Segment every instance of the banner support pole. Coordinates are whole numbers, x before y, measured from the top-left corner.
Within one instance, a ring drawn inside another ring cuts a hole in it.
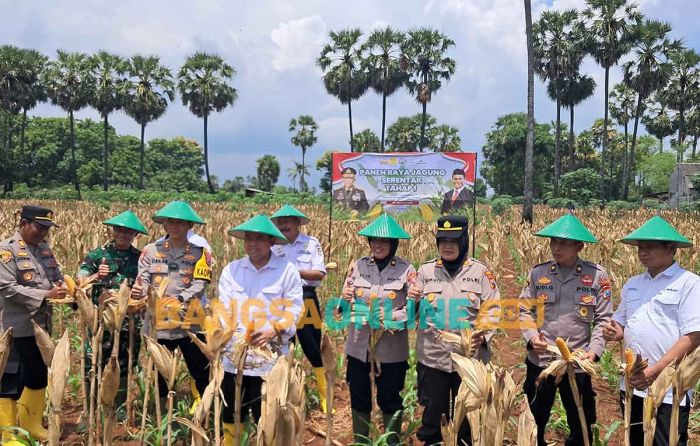
[[[473,204],[472,202],[474,224],[472,224],[472,257],[475,258],[476,236],[476,223],[477,219],[476,212],[476,205],[477,201],[476,190],[476,184],[478,168],[478,153],[475,153],[475,169],[474,174],[473,197]]]

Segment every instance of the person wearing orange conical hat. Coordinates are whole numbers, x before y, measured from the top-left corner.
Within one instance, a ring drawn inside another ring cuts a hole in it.
[[[644,431],[641,421],[646,390],[665,367],[675,363],[695,349],[700,343],[700,277],[680,266],[675,257],[678,248],[688,248],[694,245],[660,216],[654,216],[640,227],[622,239],[622,243],[636,246],[638,258],[647,271],[629,279],[622,289],[621,301],[613,316],[613,320],[604,327],[603,335],[607,341],[624,341],[625,346],[648,361],[648,367],[630,377],[628,385],[633,389],[631,412],[630,445],[645,444]],[[654,445],[668,445],[673,395],[669,389],[657,413]],[[690,391],[688,395],[680,395],[679,436],[679,445],[688,445],[688,427],[692,396]],[[624,411],[625,391],[624,377],[621,381],[621,402]]]
[[[589,359],[596,361],[602,357],[605,346],[601,328],[610,320],[612,313],[610,280],[606,271],[601,265],[581,259],[579,255],[585,244],[599,242],[576,217],[569,213],[539,231],[536,235],[550,239],[549,246],[553,259],[534,266],[521,293],[520,298],[535,301],[536,305],[521,305],[521,328],[528,352],[526,362],[527,373],[523,387],[538,428],[538,446],[546,446],[545,430],[558,389],[566,412],[570,433],[565,445],[584,445],[584,440],[576,404],[568,379],[557,383],[553,376],[539,381],[540,373],[548,366],[552,358],[547,349],[548,345],[553,345],[557,336],[566,340],[571,350],[581,349],[587,352]],[[590,375],[576,372],[576,380],[582,403],[589,435],[592,439],[591,426],[596,420],[595,396]],[[537,305],[544,305],[544,323],[537,328]]]
[[[389,215],[383,214],[357,233],[367,238],[371,254],[355,261],[344,283],[342,298],[347,311],[356,316],[356,320],[350,322],[345,348],[347,359],[346,379],[349,385],[351,403],[354,444],[369,444],[372,404],[371,372],[373,359],[375,363],[377,402],[383,417],[387,445],[399,445],[404,406],[400,393],[403,389],[408,365],[409,350],[406,326],[407,314],[407,293],[410,280],[416,274],[413,266],[406,260],[396,255],[400,239],[410,239],[410,235]],[[379,337],[372,351],[372,341],[374,336]],[[380,325],[387,330],[378,331]]]

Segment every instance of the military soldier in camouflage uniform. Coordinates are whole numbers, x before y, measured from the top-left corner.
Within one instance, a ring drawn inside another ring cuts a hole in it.
[[[62,286],[63,275],[55,257],[45,240],[51,227],[59,227],[54,221],[54,213],[49,209],[37,206],[23,206],[20,215],[19,229],[14,235],[0,243],[0,307],[4,329],[13,329],[13,343],[9,358],[0,383],[0,427],[18,425],[29,432],[36,440],[47,441],[48,433],[41,423],[45,407],[45,392],[47,385],[47,371],[35,339],[32,320],[51,333],[51,310],[48,300],[65,298],[67,292]],[[2,432],[2,444],[16,446],[21,444],[10,432]]]
[[[384,214],[357,233],[368,238],[371,255],[356,260],[345,282],[342,297],[349,302],[355,316],[364,315],[360,321],[350,321],[345,349],[347,357],[347,380],[350,390],[354,442],[360,444],[367,443],[371,425],[372,393],[370,377],[371,369],[371,336],[379,336],[374,353],[378,407],[382,410],[385,432],[393,432],[387,439],[387,445],[399,445],[403,408],[403,402],[400,393],[404,386],[406,372],[408,368],[408,343],[406,297],[410,280],[414,279],[416,274],[414,267],[407,261],[395,255],[400,239],[410,239],[410,235],[390,216]],[[378,335],[379,321],[385,330]],[[373,320],[378,313],[380,321]]]
[[[520,298],[536,301],[537,305],[544,305],[544,325],[536,327],[536,311],[532,304],[522,304],[520,318],[528,353],[526,362],[527,372],[524,389],[538,428],[538,446],[546,446],[545,429],[558,388],[566,411],[570,434],[565,444],[569,446],[584,444],[577,408],[568,380],[564,379],[557,385],[553,377],[536,384],[537,379],[553,358],[547,350],[548,343],[553,345],[557,336],[565,339],[572,350],[584,349],[592,361],[599,360],[606,346],[601,329],[612,317],[611,286],[606,270],[598,264],[580,259],[577,254],[584,248],[584,242],[596,244],[597,240],[572,214],[567,214],[540,231],[535,235],[549,238],[553,260],[535,266],[531,271]],[[592,424],[596,422],[595,395],[589,375],[579,371],[576,375],[577,386],[580,392],[590,438]]]
[[[208,360],[188,336],[187,331],[194,332],[203,339],[198,322],[204,315],[201,306],[201,299],[211,279],[211,253],[205,248],[193,245],[187,240],[187,234],[194,224],[204,224],[204,220],[184,201],[174,201],[159,210],[153,217],[154,221],[163,225],[168,237],[163,240],[148,245],[144,248],[139,261],[138,278],[131,294],[137,298],[143,298],[151,287],[158,288],[165,278],[169,279],[164,296],[157,304],[156,313],[152,314],[147,310],[144,331],[170,350],[180,349],[190,374],[201,396],[209,381]],[[161,396],[168,394],[165,381],[159,375],[159,390]]]
[[[366,213],[369,209],[369,205],[364,190],[357,188],[354,184],[357,172],[354,168],[348,167],[342,170],[343,182],[343,187],[333,192],[333,199],[336,203],[341,205],[350,211],[355,211],[361,214]]]
[[[418,306],[431,305],[441,320],[438,324],[431,318],[421,321],[418,329],[416,344],[419,401],[424,407],[422,422],[416,437],[428,446],[442,441],[440,421],[443,414],[448,420],[453,412],[453,399],[462,381],[453,364],[451,353],[463,354],[458,346],[447,343],[440,339],[441,330],[458,334],[463,327],[454,325],[468,324],[475,331],[472,340],[473,358],[486,362],[490,359],[489,343],[496,323],[483,317],[479,312],[488,302],[500,299],[495,277],[486,264],[468,256],[469,243],[468,222],[467,217],[447,215],[440,218],[436,235],[439,257],[422,265],[419,269],[416,280],[409,290],[409,296],[418,299]],[[466,419],[459,428],[458,441],[471,444],[471,429]],[[449,312],[456,309],[459,313],[451,316]],[[443,316],[438,309],[444,304]]]
[[[102,293],[108,290],[117,290],[125,280],[130,287],[134,284],[138,272],[138,262],[141,252],[131,244],[139,233],[147,235],[147,230],[135,214],[128,210],[102,223],[111,228],[111,240],[102,246],[90,251],[83,261],[78,272],[78,277],[95,278],[92,289],[92,299],[95,304],[99,304]],[[139,329],[141,325],[140,317],[136,314],[128,314],[124,321],[121,330],[118,357],[121,374],[120,390],[125,390],[128,373],[128,349],[130,334],[129,327],[130,323],[134,330]],[[134,338],[133,365],[137,365],[141,339],[137,332]],[[112,350],[112,334],[107,331],[104,335],[102,351],[107,352]],[[109,360],[108,355],[104,355],[103,367]]]

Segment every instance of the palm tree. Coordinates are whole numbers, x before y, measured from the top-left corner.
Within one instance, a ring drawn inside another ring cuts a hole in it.
[[[182,98],[183,105],[188,106],[191,112],[198,117],[203,118],[204,128],[204,154],[205,170],[209,192],[215,193],[209,170],[208,145],[208,117],[213,111],[220,112],[234,103],[238,96],[237,90],[229,84],[235,74],[235,70],[218,55],[202,52],[198,52],[187,58],[178,75],[178,90]]]
[[[700,134],[700,104],[695,104],[689,111],[687,118],[687,126],[688,130],[693,137],[692,148],[692,159],[695,160],[698,141],[698,138]]]
[[[109,123],[108,118],[111,113],[122,108],[123,104],[122,92],[124,87],[122,85],[125,80],[125,75],[128,65],[126,61],[117,55],[111,54],[105,51],[101,51],[91,57],[91,63],[94,69],[94,74],[96,85],[92,96],[90,99],[90,105],[98,111],[103,119],[103,137],[104,141],[103,154],[103,190],[107,191],[109,187]]]
[[[306,166],[305,159],[306,150],[315,144],[317,140],[315,133],[318,129],[318,125],[312,117],[308,115],[300,115],[299,117],[290,121],[289,126],[289,132],[296,132],[291,139],[292,144],[302,149],[302,161],[301,166]],[[306,192],[307,188],[305,179],[305,175],[307,172],[305,167],[303,172],[300,173],[300,188],[302,192]]]
[[[405,67],[405,60],[401,55],[401,45],[405,39],[404,34],[389,27],[374,31],[367,40],[364,50],[367,54],[365,60],[369,81],[373,90],[378,94],[382,94],[382,116],[381,151],[384,152],[386,112],[386,99],[400,88],[405,85],[408,78],[406,70],[402,68],[402,60]]]
[[[693,102],[693,98],[698,97],[700,84],[700,70],[698,65],[700,62],[700,56],[694,49],[682,49],[671,53],[670,57],[672,64],[672,70],[668,84],[668,86],[663,90],[662,99],[670,109],[678,111],[678,145],[683,144],[686,137],[686,130],[685,113]]]
[[[70,53],[58,49],[56,60],[49,62],[46,69],[44,82],[48,96],[53,104],[58,106],[68,113],[70,126],[70,150],[71,154],[70,173],[77,193],[80,199],[81,194],[77,171],[77,166],[75,152],[75,140],[74,113],[87,106],[94,93],[95,86],[91,58],[85,53]]]
[[[287,169],[288,177],[292,180],[294,189],[296,189],[295,185],[297,178],[301,179],[309,174],[308,167],[301,163],[294,161],[294,167]],[[300,182],[300,189],[301,187],[301,180]]]
[[[639,37],[633,47],[633,59],[624,64],[624,80],[637,94],[637,105],[635,116],[629,160],[630,169],[632,169],[635,158],[635,152],[638,124],[643,108],[643,103],[651,94],[665,86],[671,73],[671,65],[669,58],[671,53],[680,49],[680,41],[670,40],[668,36],[671,30],[671,24],[654,20],[646,20],[643,24],[635,25],[634,33]],[[623,185],[623,197],[626,201],[628,195],[628,185],[626,181]]]
[[[348,104],[348,113],[350,133],[350,147],[352,152],[354,147],[352,121],[352,100],[357,99],[365,93],[369,86],[366,74],[362,71],[362,46],[358,43],[362,34],[359,28],[340,30],[339,32],[331,31],[329,35],[332,43],[324,45],[316,64],[324,71],[323,81],[327,92],[340,100],[342,104]]]
[[[536,74],[544,81],[549,81],[550,87],[548,87],[549,96],[556,102],[555,156],[553,186],[553,193],[557,198],[561,163],[560,147],[561,143],[561,111],[563,88],[567,77],[573,77],[577,74],[584,55],[583,47],[584,43],[582,25],[577,20],[578,14],[575,9],[563,11],[545,11],[534,25],[533,30]]]
[[[663,139],[673,134],[676,128],[676,118],[670,114],[666,103],[662,101],[661,95],[657,93],[654,97],[644,102],[644,112],[640,119],[649,134],[655,137],[659,140],[659,153],[663,152]]]
[[[379,137],[370,129],[365,129],[355,135],[354,141],[355,147],[358,152],[369,153],[375,153],[383,151]]]
[[[600,187],[601,199],[605,199],[605,188],[604,177],[605,159],[608,143],[609,84],[609,76],[610,68],[616,65],[622,57],[630,51],[632,42],[636,39],[631,30],[632,26],[641,21],[642,15],[638,12],[636,3],[628,3],[628,0],[587,0],[587,7],[583,14],[586,19],[591,41],[591,54],[597,62],[605,71],[604,95],[605,99],[604,110],[603,138],[601,154],[600,175]]]
[[[422,104],[422,119],[419,145],[421,152],[426,146],[427,103],[431,100],[432,95],[440,89],[443,81],[448,81],[455,72],[456,66],[455,60],[444,55],[455,44],[453,40],[436,30],[425,28],[421,28],[408,31],[406,40],[402,43],[402,51],[406,58],[405,65],[410,77],[407,81],[408,88],[411,93],[416,95],[416,100]]]
[[[635,91],[623,83],[620,83],[615,86],[610,94],[609,111],[612,118],[620,125],[624,127],[624,147],[623,170],[623,181],[629,178],[628,153],[629,147],[628,140],[629,133],[628,126],[630,121],[634,115],[635,111]]]
[[[22,111],[22,115],[20,151],[24,152],[25,140],[25,133],[27,121],[27,112],[32,109],[40,102],[45,102],[47,97],[45,88],[41,81],[41,77],[45,69],[48,58],[44,55],[33,49],[22,49],[22,67],[20,77],[22,81],[17,90],[18,96],[18,104]]]
[[[160,64],[159,56],[147,56],[135,55],[130,60],[128,72],[130,77],[129,81],[124,83],[125,112],[141,126],[140,165],[139,188],[144,189],[144,175],[145,153],[144,143],[145,129],[147,124],[161,117],[165,112],[169,103],[174,100],[174,91],[175,87],[171,72],[168,68]]]
[[[569,137],[569,147],[571,159],[571,170],[575,170],[575,156],[576,152],[575,147],[574,116],[574,108],[582,102],[592,96],[596,88],[596,84],[593,78],[587,75],[582,75],[576,72],[563,79],[560,92],[559,91],[561,105],[565,108],[568,108],[570,112]],[[554,89],[554,84],[550,82],[547,91],[550,98],[555,97],[557,93]]]
[[[526,24],[527,68],[528,75],[527,84],[527,130],[525,150],[524,183],[524,198],[522,216],[522,221],[527,223],[531,226],[533,222],[533,177],[534,169],[533,165],[534,133],[535,124],[534,115],[534,72],[535,68],[534,59],[533,30],[531,4],[531,0],[524,0],[525,20]]]
[[[431,146],[435,152],[439,152],[443,153],[450,152],[455,152],[461,150],[461,139],[459,135],[459,131],[457,128],[447,125],[440,125],[431,128],[429,132],[429,139],[432,144]]]

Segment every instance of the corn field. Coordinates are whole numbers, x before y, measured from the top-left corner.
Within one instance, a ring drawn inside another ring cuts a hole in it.
[[[114,403],[120,375],[114,352],[97,352],[110,359],[104,369],[95,370],[96,358],[88,376],[81,377],[81,353],[88,326],[95,342],[102,337],[102,330],[112,330],[117,338],[128,300],[128,292],[119,291],[111,305],[91,308],[80,296],[80,282],[74,296],[79,308],[75,311],[64,305],[54,312],[53,341],[48,335],[42,338],[48,357],[44,358],[50,371],[49,419],[50,444],[197,444],[223,444],[218,421],[208,413],[220,410],[221,399],[216,386],[221,382],[221,370],[213,366],[211,383],[196,411],[189,413],[189,401],[184,401],[182,388],[188,387],[182,360],[146,337],[133,391],[136,395],[124,418]],[[463,359],[453,358],[464,383],[457,397],[456,415],[484,428],[472,430],[473,445],[511,444],[532,445],[534,423],[518,383],[511,374],[513,364],[484,365],[470,359],[466,350]],[[315,423],[311,431],[327,438],[316,443],[304,439],[304,421],[313,422],[310,411],[318,409],[308,402],[315,397],[303,384],[309,368],[298,353],[277,363],[272,373],[280,378],[263,390],[280,397],[263,401],[263,417],[256,432],[254,425],[236,433],[237,443],[265,445],[301,444],[349,444],[351,437],[331,433],[347,428],[349,409],[340,411],[330,420]],[[515,298],[531,266],[549,259],[548,241],[532,234],[559,217],[566,211],[536,206],[534,228],[520,224],[520,209],[514,207],[501,215],[495,215],[487,204],[478,206],[476,216],[476,257],[490,266],[501,289],[501,298]],[[626,211],[582,210],[575,214],[601,242],[586,246],[581,257],[605,265],[612,280],[614,304],[619,303],[619,292],[627,279],[643,271],[633,247],[616,242],[652,216],[653,210]],[[100,223],[128,208],[116,203],[109,210],[85,202],[49,201],[36,203],[53,209],[60,227],[51,230],[50,243],[65,274],[74,275],[86,253],[108,241],[108,229]],[[327,262],[336,262],[339,268],[330,272],[318,291],[322,301],[339,294],[349,262],[369,253],[366,239],[355,234],[367,223],[360,221],[331,221],[330,240],[328,208],[302,205],[297,207],[312,220],[303,230],[320,239]],[[194,230],[210,242],[214,255],[213,282],[207,293],[215,298],[216,280],[223,266],[244,254],[242,242],[227,235],[227,230],[259,213],[272,214],[279,204],[237,206],[218,204],[193,204],[207,224]],[[416,266],[436,256],[435,223],[409,222],[401,224],[414,238],[400,243],[398,254]],[[700,242],[700,217],[696,214],[662,210],[661,215],[697,246]],[[668,387],[673,383],[683,389],[694,388],[699,376],[693,367],[700,361],[699,353],[663,375]],[[161,204],[132,207],[151,233],[134,241],[138,249],[165,234],[150,218]],[[227,327],[209,327],[205,345],[200,346],[212,363],[219,360],[219,349],[231,335]],[[334,334],[335,352],[324,351],[324,362],[335,355],[330,382],[337,381],[336,390],[345,384],[341,334]],[[0,240],[10,236],[17,224],[15,211],[26,203],[3,201],[0,210]],[[69,407],[81,412],[78,422],[87,426],[82,432],[70,432],[70,443],[60,440],[68,435],[61,413]],[[678,261],[687,269],[698,272],[700,251],[693,248],[678,251]],[[160,407],[158,394],[150,389],[160,373],[168,384],[167,407]],[[562,373],[577,367],[576,354],[563,346]],[[444,444],[457,445],[453,421],[443,425]],[[0,366],[3,362],[5,333],[0,329]],[[409,419],[404,439],[407,443],[416,426]],[[81,391],[81,381],[91,381],[89,392]],[[595,374],[597,365],[585,364],[585,371]],[[498,418],[500,427],[479,420]],[[657,383],[656,394],[666,392]],[[656,407],[652,392],[650,407]],[[280,434],[279,422],[286,426]],[[373,444],[381,445],[381,435]],[[609,390],[617,396],[616,387]]]

